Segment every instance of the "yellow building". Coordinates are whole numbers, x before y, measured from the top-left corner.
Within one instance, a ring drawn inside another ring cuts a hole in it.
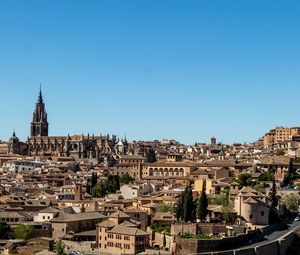
[[[292,140],[293,136],[299,135],[300,133],[300,128],[298,127],[287,128],[283,127],[276,127],[276,128],[269,131],[263,138],[264,146],[268,147],[281,142],[290,141]]]
[[[194,190],[200,193],[201,192],[202,192],[204,182],[205,182],[206,188],[205,187],[206,191],[207,196],[208,195],[212,193],[213,184],[214,180],[213,179],[209,179],[201,177],[197,180],[195,180],[194,185]]]

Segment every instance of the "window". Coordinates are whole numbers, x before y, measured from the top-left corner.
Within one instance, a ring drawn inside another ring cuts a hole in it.
[[[261,216],[264,216],[264,211],[261,211]]]
[[[250,216],[249,214],[249,218],[252,219],[253,217],[252,213]]]

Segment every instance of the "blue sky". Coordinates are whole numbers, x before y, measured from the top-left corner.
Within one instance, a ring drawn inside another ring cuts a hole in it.
[[[15,129],[18,136],[23,140],[29,135],[31,118],[41,81],[50,123],[50,135],[59,135],[89,133],[101,134],[114,133],[122,137],[126,133],[129,140],[173,138],[189,144],[196,142],[207,142],[212,135],[225,143],[254,141],[275,125],[293,126],[300,125],[299,101],[300,89],[300,1],[255,0],[217,1],[211,0],[183,1],[167,0],[119,0],[96,1],[38,0],[1,0],[0,5],[0,112],[1,116],[0,139],[7,140]]]

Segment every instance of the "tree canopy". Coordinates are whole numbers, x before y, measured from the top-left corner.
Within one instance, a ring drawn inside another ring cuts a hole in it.
[[[292,193],[290,194],[285,196],[281,199],[282,203],[286,206],[287,210],[291,212],[292,213],[296,213],[298,211],[298,207],[300,202],[300,198],[299,195],[296,195]]]
[[[95,197],[103,197],[107,195],[107,194],[116,193],[116,191],[120,189],[120,185],[119,176],[117,175],[109,175],[107,179],[103,182],[100,182],[95,185],[92,189],[92,196]]]
[[[247,173],[241,173],[239,176],[237,181],[240,185],[240,186],[244,187],[247,186],[251,186],[252,184],[252,179],[251,174]]]
[[[7,222],[0,221],[0,239],[10,239],[14,238],[14,233],[9,224],[5,223]]]
[[[34,237],[36,233],[33,227],[33,226],[25,224],[21,224],[17,226],[15,230],[15,235],[17,239],[22,239],[26,240],[30,239]]]
[[[64,243],[63,243],[61,239],[59,239],[55,244],[55,248],[57,255],[63,255],[67,254],[65,252],[65,247],[66,247]]]
[[[128,184],[133,181],[134,181],[134,177],[133,179],[128,173],[126,173],[120,176],[120,183],[124,184]]]
[[[275,180],[273,177],[273,182],[272,189],[270,195],[271,206],[274,208],[276,208],[278,205],[278,200],[276,186]]]
[[[204,221],[207,215],[208,211],[207,212],[208,205],[208,201],[206,193],[206,189],[205,184],[203,184],[202,191],[200,197],[198,198],[197,207],[197,215],[198,219],[202,222]]]
[[[196,217],[196,205],[193,199],[192,191],[192,187],[190,185],[186,187],[186,189],[182,193],[177,203],[175,209],[177,221],[182,220],[185,222],[191,222],[195,221]]]

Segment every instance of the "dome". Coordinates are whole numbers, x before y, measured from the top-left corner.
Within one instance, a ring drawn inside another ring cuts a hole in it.
[[[15,131],[14,131],[12,136],[9,140],[9,143],[19,143],[19,140],[15,133]]]

